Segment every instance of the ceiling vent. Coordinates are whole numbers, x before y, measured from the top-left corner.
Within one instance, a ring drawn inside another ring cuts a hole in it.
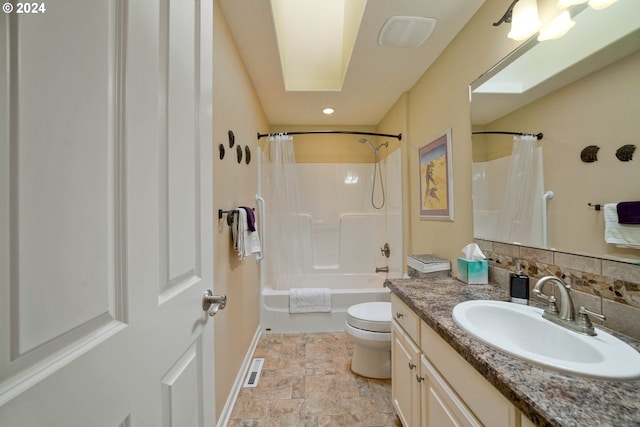
[[[435,28],[437,21],[432,18],[409,16],[393,16],[386,21],[380,32],[378,39],[378,45],[385,47],[418,47],[424,43],[432,33]]]

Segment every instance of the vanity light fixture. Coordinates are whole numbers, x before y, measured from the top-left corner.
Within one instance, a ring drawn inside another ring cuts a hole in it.
[[[511,30],[508,34],[509,38],[519,41],[527,39],[534,34],[540,29],[541,23],[538,16],[537,0],[519,0],[519,2],[514,6],[511,21]]]
[[[335,110],[333,108],[327,107],[328,108],[324,108],[322,111],[324,114],[329,115],[333,114]]]
[[[538,41],[541,41],[560,38],[568,32],[575,24],[568,9],[574,6],[586,3],[594,10],[598,10],[603,9],[617,2],[617,0],[557,0],[557,7],[564,11],[543,26],[539,18],[538,13],[537,0],[513,0],[504,14],[498,21],[493,23],[493,26],[498,26],[505,22],[511,24],[511,29],[508,35],[509,38],[519,41],[525,40],[539,31]]]
[[[589,0],[589,6],[594,9],[597,10],[603,9],[611,5],[617,1],[618,0]]]
[[[541,29],[537,39],[540,41],[557,39],[565,35],[576,23],[571,19],[569,12],[565,10],[559,15]]]
[[[593,8],[594,10],[598,10],[603,9],[611,5],[618,0],[558,0],[558,8],[567,8],[572,6],[581,4],[589,2],[589,6]]]
[[[540,29],[541,23],[538,16],[537,0],[514,0],[500,20],[492,24],[497,27],[504,22],[511,23],[511,30],[508,34],[509,38],[520,41],[526,39],[534,34]]]
[[[557,5],[560,8],[565,9],[571,6],[572,6],[585,3],[589,0],[558,0]]]

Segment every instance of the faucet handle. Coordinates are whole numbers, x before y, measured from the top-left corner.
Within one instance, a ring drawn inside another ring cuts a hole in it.
[[[552,295],[547,297],[547,298],[549,302],[546,308],[545,309],[545,313],[555,316],[559,316],[559,312],[557,307],[556,302],[557,301],[555,296]]]
[[[593,312],[587,309],[583,306],[580,306],[579,310],[579,314],[586,317],[588,320],[588,316],[592,316],[602,321],[606,320],[606,316],[605,315]]]
[[[603,321],[607,318],[604,315],[592,312],[581,305],[576,321],[577,331],[584,333],[588,335],[593,336],[597,335],[590,319],[589,315],[593,316]]]

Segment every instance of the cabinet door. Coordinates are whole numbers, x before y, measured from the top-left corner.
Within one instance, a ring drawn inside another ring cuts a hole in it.
[[[426,427],[476,427],[483,426],[460,399],[453,391],[424,356],[421,356],[420,368],[421,368],[422,387],[421,394],[421,426]]]
[[[398,325],[394,321],[392,329],[392,398],[394,406],[403,425],[407,427],[412,427],[417,426],[420,419],[420,385],[417,379],[420,361],[420,350],[407,336]]]
[[[438,375],[446,379],[446,383],[465,404],[478,420],[487,426],[496,427],[514,427],[520,425],[520,411],[509,401],[477,371],[441,337],[423,321],[420,328],[421,332],[421,348],[425,357],[437,370]]]

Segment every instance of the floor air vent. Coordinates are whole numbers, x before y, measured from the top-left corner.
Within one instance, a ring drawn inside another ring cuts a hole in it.
[[[242,388],[251,387],[256,387],[258,383],[260,376],[261,371],[264,363],[264,358],[254,358],[251,365],[249,372],[248,372],[244,383]]]

